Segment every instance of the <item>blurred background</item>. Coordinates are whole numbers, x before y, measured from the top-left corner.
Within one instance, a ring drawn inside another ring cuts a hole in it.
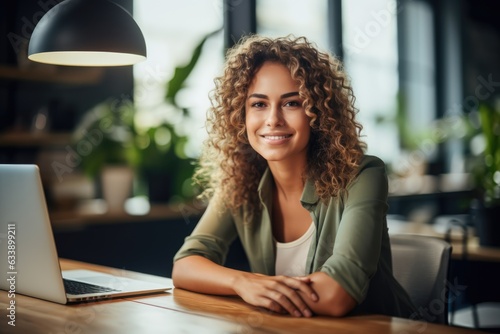
[[[205,206],[194,198],[197,191],[189,181],[205,135],[204,123],[214,77],[221,73],[225,50],[246,34],[255,32],[269,36],[304,35],[322,50],[330,52],[342,59],[351,80],[368,153],[379,156],[387,163],[390,184],[389,215],[393,231],[400,231],[408,221],[443,235],[454,223],[467,227],[473,237],[477,235],[473,209],[494,206],[500,196],[500,116],[500,37],[499,2],[494,0],[286,0],[114,0],[132,14],[144,33],[149,59],[132,67],[98,68],[66,67],[31,63],[26,57],[27,44],[35,25],[45,12],[61,1],[51,0],[2,1],[0,10],[0,163],[34,163],[39,164],[60,256],[169,276],[172,256],[195,225]],[[236,255],[227,260],[235,266],[244,266]],[[90,251],[85,240],[90,234],[94,245]],[[489,235],[500,237],[498,226]]]

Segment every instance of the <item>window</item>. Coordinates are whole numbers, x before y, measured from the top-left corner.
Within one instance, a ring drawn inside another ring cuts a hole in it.
[[[358,119],[363,125],[363,139],[368,145],[368,153],[378,156],[387,162],[392,161],[399,151],[398,131],[394,121],[397,113],[398,83],[398,57],[397,34],[397,6],[395,0],[367,0],[347,1],[343,0],[342,4],[344,64],[351,80],[356,100],[356,106],[359,110]]]
[[[195,0],[173,1],[140,0],[134,2],[134,17],[141,28],[146,40],[148,56],[148,60],[134,66],[135,89],[134,98],[138,110],[136,120],[139,127],[154,126],[165,120],[175,124],[176,129],[183,134],[189,134],[188,155],[195,157],[199,154],[200,144],[205,135],[204,123],[206,118],[206,112],[210,104],[208,97],[209,92],[213,87],[213,78],[220,74],[224,56],[222,31],[207,41],[203,49],[202,54],[187,83],[187,87],[178,95],[178,104],[189,109],[190,113],[189,117],[180,122],[179,111],[165,103],[166,84],[173,74],[175,67],[184,65],[189,62],[193,50],[203,37],[209,33],[215,31],[223,26],[223,11],[222,0],[216,1],[199,1]]]
[[[258,0],[256,9],[257,19],[257,33],[272,37],[284,36],[290,34],[297,36],[305,36],[312,42],[316,43],[319,48],[325,50],[329,49],[328,40],[328,21],[327,0],[299,0],[291,2],[286,0]]]

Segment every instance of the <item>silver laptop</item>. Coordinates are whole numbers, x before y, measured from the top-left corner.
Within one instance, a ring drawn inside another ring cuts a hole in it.
[[[152,293],[170,290],[172,286],[140,281],[124,277],[110,275],[88,270],[75,270],[61,271],[59,261],[45,199],[38,167],[34,165],[0,165],[0,288],[14,294],[18,293],[63,304],[83,301]]]

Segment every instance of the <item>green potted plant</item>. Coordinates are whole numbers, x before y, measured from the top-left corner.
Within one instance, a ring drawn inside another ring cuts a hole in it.
[[[135,159],[133,121],[134,110],[131,101],[127,99],[109,99],[97,105],[86,113],[74,131],[72,147],[81,159],[80,167],[86,176],[100,183],[102,195],[108,206],[108,211],[122,211],[124,202],[131,194],[134,173],[133,168]]]
[[[475,188],[477,192],[477,200],[475,200],[472,207],[472,211],[481,246],[491,246],[500,247],[500,221],[498,220],[500,216],[500,109],[498,105],[494,106],[487,104],[482,104],[479,108],[478,113],[480,126],[478,136],[483,139],[484,149],[474,160],[471,169],[473,173]]]
[[[134,111],[132,102],[127,99],[109,99],[97,105],[86,113],[75,129],[72,140],[74,149],[82,159],[81,166],[84,173],[93,179],[98,176],[105,165],[125,165],[132,166],[134,160],[133,151],[134,135],[133,123]]]

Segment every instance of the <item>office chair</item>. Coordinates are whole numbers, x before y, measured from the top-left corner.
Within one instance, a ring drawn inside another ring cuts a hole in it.
[[[476,296],[476,292],[475,285],[478,283],[471,278],[476,274],[468,258],[468,237],[469,233],[468,228],[467,221],[451,219],[448,223],[449,227],[446,233],[446,240],[451,241],[451,231],[455,228],[459,228],[461,232],[462,242],[462,256],[460,260],[461,264],[460,268],[464,283],[467,288],[465,292],[464,298],[470,306],[463,307],[457,310],[451,302],[450,304],[449,319],[449,323],[454,326],[472,328],[487,332],[496,333],[500,333],[500,302],[488,301],[488,297],[481,293],[481,297]]]
[[[393,273],[395,278],[404,288],[417,308],[420,316],[423,320],[435,323],[444,324],[448,324],[448,295],[447,290],[448,284],[448,275],[451,252],[451,245],[447,242],[441,239],[418,235],[399,235],[390,235],[392,258]]]

